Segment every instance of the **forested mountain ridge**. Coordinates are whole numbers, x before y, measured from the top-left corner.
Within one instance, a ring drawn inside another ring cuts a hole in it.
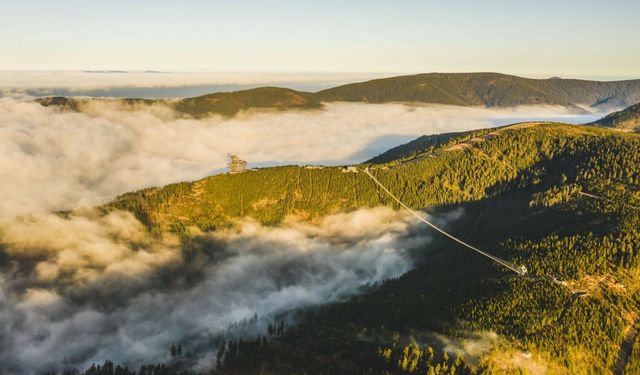
[[[640,315],[640,210],[640,136],[586,126],[544,123],[525,123],[443,137],[439,140],[415,143],[409,153],[400,152],[378,164],[367,164],[378,179],[412,208],[428,208],[434,214],[461,207],[465,214],[447,228],[461,238],[529,269],[529,277],[519,277],[442,238],[421,251],[415,270],[343,302],[310,311],[284,333],[255,341],[247,340],[220,351],[218,374],[268,373],[272,374],[447,373],[619,373],[619,365],[631,373],[640,368],[640,344],[636,341],[627,361],[621,353],[627,334]],[[189,237],[189,226],[207,230],[230,226],[241,216],[250,216],[267,225],[278,225],[288,214],[314,221],[323,214],[369,206],[394,205],[363,172],[351,173],[335,167],[316,169],[292,166],[260,169],[237,175],[217,175],[191,183],[182,183],[125,194],[104,208],[132,210],[154,232],[173,231]],[[456,341],[472,341],[492,348],[478,358],[463,351],[449,350],[438,337]]]
[[[294,325],[267,331],[256,339],[230,340],[211,351],[214,374],[407,374],[539,373],[562,374],[637,372],[640,367],[640,346],[631,327],[640,324],[640,189],[640,135],[593,127],[551,123],[523,123],[514,125],[426,139],[381,160],[357,166],[359,173],[337,167],[309,168],[292,166],[260,169],[234,175],[225,174],[121,195],[102,210],[131,210],[153,233],[175,232],[188,241],[206,231],[233,226],[240,217],[249,216],[266,225],[279,225],[289,214],[313,222],[325,214],[383,205],[399,208],[361,171],[365,167],[410,207],[427,210],[435,217],[456,210],[465,214],[447,224],[446,229],[463,240],[530,270],[524,278],[434,233],[434,241],[414,252],[415,269],[395,279],[365,288],[359,294],[345,300],[299,312]],[[169,374],[185,368],[168,366],[160,373]]]
[[[532,79],[496,73],[429,73],[380,79],[344,85],[313,93],[275,87],[266,87],[230,92],[215,93],[192,98],[170,100],[162,99],[116,99],[49,97],[37,99],[44,106],[55,106],[69,110],[80,110],[89,102],[107,101],[122,104],[124,108],[138,108],[142,105],[165,105],[175,109],[179,114],[199,118],[214,115],[233,116],[244,110],[300,110],[322,108],[322,102],[404,103],[435,104],[466,106],[509,107],[521,105],[540,105],[585,106],[603,108],[618,108],[640,102],[640,80],[614,81],[593,81],[570,79]]]
[[[590,125],[614,128],[622,130],[640,131],[640,103],[628,107],[620,111],[613,112],[605,117],[589,124]]]
[[[366,163],[376,164],[389,163],[396,163],[410,160],[417,161],[420,156],[432,156],[435,151],[439,149],[444,145],[448,145],[452,146],[466,141],[493,131],[492,129],[481,129],[481,130],[447,133],[422,136],[404,144],[392,148],[370,159]]]
[[[496,73],[428,73],[406,76],[392,77],[345,85],[321,91],[316,94],[322,101],[349,101],[375,103],[396,102],[413,102],[471,106],[506,107],[521,105],[536,105],[540,104],[570,106],[579,105],[613,107],[626,106],[637,102],[640,98],[640,80],[617,81],[605,82],[570,79],[532,79]]]
[[[263,87],[259,88],[225,93],[217,93],[209,94],[193,98],[181,99],[176,102],[175,109],[178,111],[199,118],[209,116],[213,114],[220,114],[226,116],[232,116],[243,110],[263,110],[267,109],[280,110],[307,109],[317,109],[322,107],[321,103],[317,100],[313,94],[289,89],[274,87]]]
[[[288,213],[310,218],[335,211],[384,203],[384,199],[365,174],[359,173],[344,173],[341,167],[308,168],[292,166],[259,169],[238,175],[220,174],[191,183],[181,183],[125,194],[117,198],[110,206],[133,210],[154,229],[179,231],[191,225],[207,230],[227,225],[239,216],[249,215],[266,224],[278,224]],[[592,143],[602,139],[625,140],[629,136],[628,144],[635,145],[638,141],[636,136],[616,133],[592,127],[546,123],[524,123],[493,129],[486,129],[460,134],[436,146],[429,144],[411,151],[412,163],[402,163],[394,168],[379,171],[381,180],[402,184],[400,193],[413,207],[425,207],[438,204],[449,204],[483,199],[492,195],[500,185],[507,183],[526,168],[557,155],[567,146],[580,142]],[[567,173],[576,173],[577,165],[567,165]],[[638,184],[637,177],[633,176],[633,183]]]

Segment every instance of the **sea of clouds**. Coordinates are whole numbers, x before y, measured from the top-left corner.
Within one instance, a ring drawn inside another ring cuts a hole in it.
[[[285,164],[344,164],[360,162],[419,135],[474,129],[528,119],[560,119],[578,123],[598,115],[557,107],[522,107],[507,109],[464,108],[441,106],[412,107],[400,104],[377,105],[334,103],[319,111],[268,113],[243,113],[233,118],[187,119],[162,106],[130,111],[111,103],[88,106],[81,114],[43,107],[27,98],[0,97],[0,286],[0,373],[18,374],[60,369],[67,365],[82,368],[90,363],[110,359],[136,366],[149,361],[165,361],[172,342],[191,342],[191,349],[206,347],[208,338],[226,329],[229,325],[257,315],[266,319],[296,308],[335,301],[357,292],[364,285],[401,275],[413,266],[412,249],[423,248],[430,239],[408,215],[383,207],[330,215],[313,224],[292,218],[275,227],[264,227],[250,218],[243,218],[233,229],[201,234],[186,242],[170,235],[152,236],[129,212],[98,213],[90,207],[109,201],[118,194],[145,187],[201,178],[222,171],[229,153],[238,153],[254,167]],[[210,355],[201,358],[199,367],[211,366]],[[74,210],[66,215],[51,214],[59,210]]]
[[[408,251],[425,243],[429,238],[412,230],[412,219],[388,208],[375,208],[328,216],[315,225],[290,219],[277,227],[265,227],[249,218],[243,219],[235,229],[199,236],[185,244],[170,236],[160,239],[150,237],[139,222],[128,213],[116,212],[101,218],[87,213],[62,219],[48,215],[14,223],[3,228],[5,251],[13,264],[5,266],[0,276],[0,364],[9,373],[29,373],[63,368],[66,363],[84,369],[91,363],[111,359],[135,367],[143,364],[170,360],[168,349],[172,343],[182,343],[186,351],[198,352],[198,368],[211,367],[216,346],[206,341],[213,335],[224,332],[228,326],[256,316],[270,319],[292,309],[335,301],[356,292],[360,287],[402,274],[410,269],[412,264]],[[252,329],[252,334],[265,333],[265,320]]]
[[[116,104],[95,104],[81,113],[60,111],[56,108],[44,107],[27,99],[0,98],[0,182],[0,195],[11,198],[0,200],[0,217],[39,211],[59,210],[104,203],[118,194],[137,189],[179,181],[192,180],[223,171],[230,153],[237,153],[253,166],[318,163],[335,165],[362,162],[390,148],[421,135],[475,129],[529,119],[556,119],[578,122],[598,116],[559,107],[522,107],[507,109],[465,108],[449,106],[412,107],[400,104],[375,105],[342,103],[328,104],[320,111],[245,114],[229,119],[218,117],[202,120],[184,119],[163,105],[142,110],[125,111]]]

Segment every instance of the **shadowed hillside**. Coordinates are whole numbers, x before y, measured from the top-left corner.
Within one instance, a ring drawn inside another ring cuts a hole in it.
[[[638,103],[620,111],[614,112],[603,118],[588,124],[591,125],[614,128],[623,130],[640,131],[640,103]]]

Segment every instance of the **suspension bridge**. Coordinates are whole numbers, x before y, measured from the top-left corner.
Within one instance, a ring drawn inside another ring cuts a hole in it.
[[[365,168],[364,171],[384,192],[406,210],[421,221],[440,233],[454,241],[480,254],[505,267],[521,276],[525,276],[527,273],[527,268],[524,266],[519,266],[513,263],[491,254],[467,243],[440,228],[409,207],[398,198],[389,190],[370,172],[369,168]]]

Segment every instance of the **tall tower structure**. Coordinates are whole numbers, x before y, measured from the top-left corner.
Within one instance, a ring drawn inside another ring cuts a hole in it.
[[[237,154],[231,154],[230,157],[230,162],[227,164],[230,170],[231,175],[232,174],[236,174],[241,173],[246,171],[246,166],[247,162],[243,160],[241,160]]]

